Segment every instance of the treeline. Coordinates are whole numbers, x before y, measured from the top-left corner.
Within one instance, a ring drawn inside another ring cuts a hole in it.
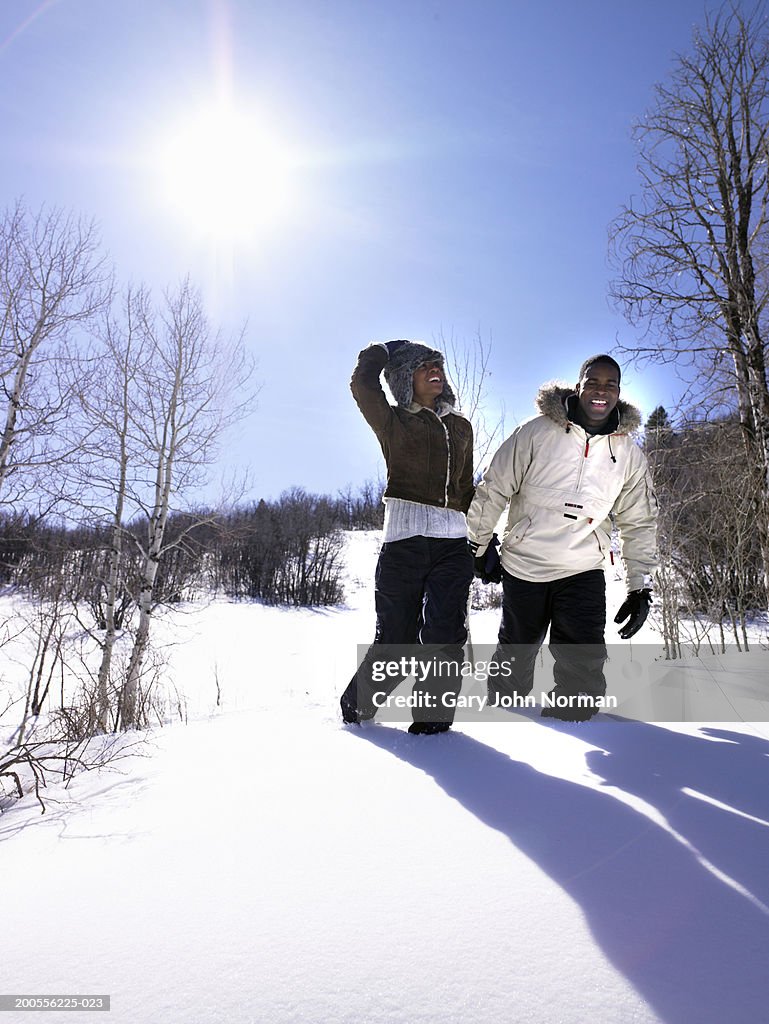
[[[706,625],[718,624],[722,646],[729,640],[747,647],[747,624],[751,614],[764,607],[764,584],[761,540],[756,520],[761,501],[761,486],[746,448],[743,431],[736,415],[726,415],[713,420],[691,419],[674,427],[663,407],[656,408],[646,423],[645,446],[660,508],[659,527],[660,570],[656,590],[668,656],[677,657],[682,640],[700,642]],[[697,622],[702,621],[703,629],[698,636]]]
[[[295,487],[274,501],[261,500],[222,515],[202,509],[169,515],[165,536],[166,545],[153,586],[152,598],[154,606],[172,604],[212,592],[233,598],[296,606],[335,605],[343,599],[342,530],[375,529],[382,526],[381,485],[367,481],[357,492],[350,489],[335,497],[315,495]],[[106,603],[113,550],[113,531],[100,525],[67,527],[25,514],[0,514],[0,585],[16,588],[44,599],[56,600],[64,596],[72,603],[90,609],[96,629],[106,629]],[[143,521],[125,524],[120,552],[114,621],[119,630],[127,623],[137,605],[142,578]]]
[[[90,739],[166,720],[175,694],[153,633],[154,611],[160,606],[191,599],[202,591],[283,604],[332,604],[342,599],[341,529],[375,526],[381,521],[380,495],[374,485],[330,499],[295,490],[274,501],[238,508],[236,494],[222,499],[229,511],[193,508],[193,496],[210,482],[229,429],[253,411],[260,386],[243,328],[226,334],[208,319],[201,293],[188,278],[157,293],[141,284],[120,284],[92,222],[57,208],[29,209],[19,200],[0,214],[0,585],[22,591],[26,600],[8,603],[0,623],[0,811],[6,779],[19,794],[26,784],[44,785],[47,770],[60,774],[94,763]]]

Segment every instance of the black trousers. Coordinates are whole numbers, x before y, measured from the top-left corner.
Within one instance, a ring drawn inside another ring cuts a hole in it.
[[[467,602],[473,574],[473,560],[466,539],[445,539],[418,536],[382,545],[375,576],[376,629],[374,642],[343,695],[342,703],[357,709],[360,719],[372,718],[386,695],[391,694],[409,673],[375,679],[374,663],[384,661],[399,662],[405,656],[415,658],[428,667],[427,678],[413,686],[414,695],[425,699],[413,711],[414,721],[452,722],[454,711],[444,703],[444,694],[458,694],[462,681],[460,671],[467,634]]]
[[[603,669],[607,656],[604,635],[606,617],[605,576],[603,570],[597,569],[549,582],[532,582],[520,579],[503,571],[503,610],[497,648],[492,660],[502,667],[490,685],[492,700],[495,694],[526,696],[532,689],[536,659],[549,627],[550,631],[549,647],[554,659],[554,694],[568,696],[583,693],[598,697],[606,693],[606,684]]]

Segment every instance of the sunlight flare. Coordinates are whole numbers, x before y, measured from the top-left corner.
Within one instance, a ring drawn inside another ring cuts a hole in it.
[[[228,241],[245,239],[277,222],[290,206],[293,198],[289,153],[272,129],[255,115],[242,113],[228,106],[214,106],[202,110],[179,122],[160,147],[157,162],[160,175],[163,203],[191,230]]]

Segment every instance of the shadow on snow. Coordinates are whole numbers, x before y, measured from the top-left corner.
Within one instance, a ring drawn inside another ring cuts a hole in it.
[[[606,792],[544,774],[460,732],[423,739],[386,726],[350,731],[433,777],[438,785],[482,822],[504,834],[578,903],[603,953],[666,1024],[723,1024],[725,1020],[746,1024],[765,1019],[769,996],[769,870],[769,788],[766,784],[769,741],[723,730],[707,729],[694,738],[644,723],[594,722],[577,727],[580,738],[603,749],[587,753],[588,767],[603,781],[643,800],[667,819],[668,828]],[[499,959],[500,973],[516,949],[487,951]],[[555,722],[541,727],[572,731],[573,727]],[[515,885],[516,878],[499,876],[499,886]],[[557,974],[558,952],[556,948],[550,965]]]

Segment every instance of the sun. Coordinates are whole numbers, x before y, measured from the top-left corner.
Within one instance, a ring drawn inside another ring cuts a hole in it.
[[[294,194],[290,158],[286,147],[262,118],[220,105],[202,109],[179,122],[168,134],[159,148],[157,159],[162,202],[192,231],[228,241],[246,239],[276,223],[291,205]]]

